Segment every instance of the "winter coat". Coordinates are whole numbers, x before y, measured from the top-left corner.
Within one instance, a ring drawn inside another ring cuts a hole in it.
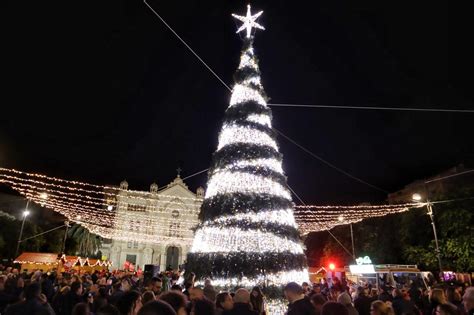
[[[304,298],[296,301],[288,305],[288,310],[287,315],[316,315],[316,311],[309,298],[305,296]]]
[[[43,304],[36,298],[24,301],[8,306],[5,311],[5,315],[55,315],[54,311],[48,303]]]
[[[250,304],[244,303],[234,303],[233,309],[228,311],[225,311],[221,314],[226,315],[258,315],[258,313],[250,308]]]

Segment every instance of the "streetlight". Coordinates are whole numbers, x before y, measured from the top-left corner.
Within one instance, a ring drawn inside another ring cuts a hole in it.
[[[428,210],[427,214],[429,215],[431,222],[432,225],[435,242],[436,249],[435,250],[437,257],[440,273],[442,272],[442,265],[439,246],[438,241],[436,226],[434,220],[434,218],[432,206],[431,202],[427,199],[426,202],[427,210]],[[421,194],[416,193],[411,196],[414,201],[421,202],[422,198]]]
[[[112,211],[113,210],[113,206],[112,205],[108,205],[107,208],[108,211]]]
[[[67,219],[64,223],[66,227],[63,241],[61,250],[61,254],[65,254],[65,248],[67,237],[69,226],[70,228],[69,222]],[[79,215],[78,217],[80,217]]]
[[[350,223],[350,231],[351,237],[352,251],[353,259],[355,259],[355,250],[354,241],[353,230],[352,223]],[[341,215],[337,218],[338,220],[338,221],[342,223],[344,221],[344,217]]]
[[[30,213],[30,212],[28,209],[29,203],[29,199],[27,199],[27,203],[24,211],[23,212],[23,218],[22,223],[18,240],[17,245],[16,251],[15,254],[15,260],[18,254],[22,237],[24,226],[26,218]]]

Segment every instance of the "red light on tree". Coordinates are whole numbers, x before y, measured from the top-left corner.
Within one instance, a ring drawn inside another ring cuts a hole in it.
[[[334,268],[336,267],[334,263],[330,263],[329,265],[329,269],[332,271],[336,269]]]

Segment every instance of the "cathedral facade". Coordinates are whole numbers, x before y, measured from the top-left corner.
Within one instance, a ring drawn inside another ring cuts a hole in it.
[[[178,175],[171,183],[161,188],[154,182],[150,187],[150,192],[129,190],[127,181],[123,181],[120,185],[120,190],[112,197],[108,193],[106,199],[107,207],[114,213],[112,238],[104,241],[100,250],[103,256],[112,261],[114,269],[122,269],[127,265],[131,263],[136,267],[143,269],[146,264],[158,265],[162,271],[168,268],[176,269],[185,262],[186,256],[191,247],[194,235],[193,229],[199,222],[198,217],[204,194],[204,189],[200,187],[195,193],[189,190],[188,187]]]

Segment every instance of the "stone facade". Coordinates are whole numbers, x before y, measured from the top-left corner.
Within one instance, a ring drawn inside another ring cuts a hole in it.
[[[122,269],[126,260],[143,269],[145,264],[160,265],[160,270],[164,270],[170,266],[174,269],[185,262],[186,256],[192,244],[194,234],[192,228],[198,224],[198,217],[205,189],[198,188],[196,194],[190,191],[179,175],[170,184],[159,189],[157,184],[153,183],[150,187],[150,192],[128,190],[128,183],[124,180],[120,185],[120,189],[115,198],[108,197],[106,201],[110,210],[114,210],[114,237],[110,240],[106,240],[100,249],[103,255],[113,262],[114,269]]]

